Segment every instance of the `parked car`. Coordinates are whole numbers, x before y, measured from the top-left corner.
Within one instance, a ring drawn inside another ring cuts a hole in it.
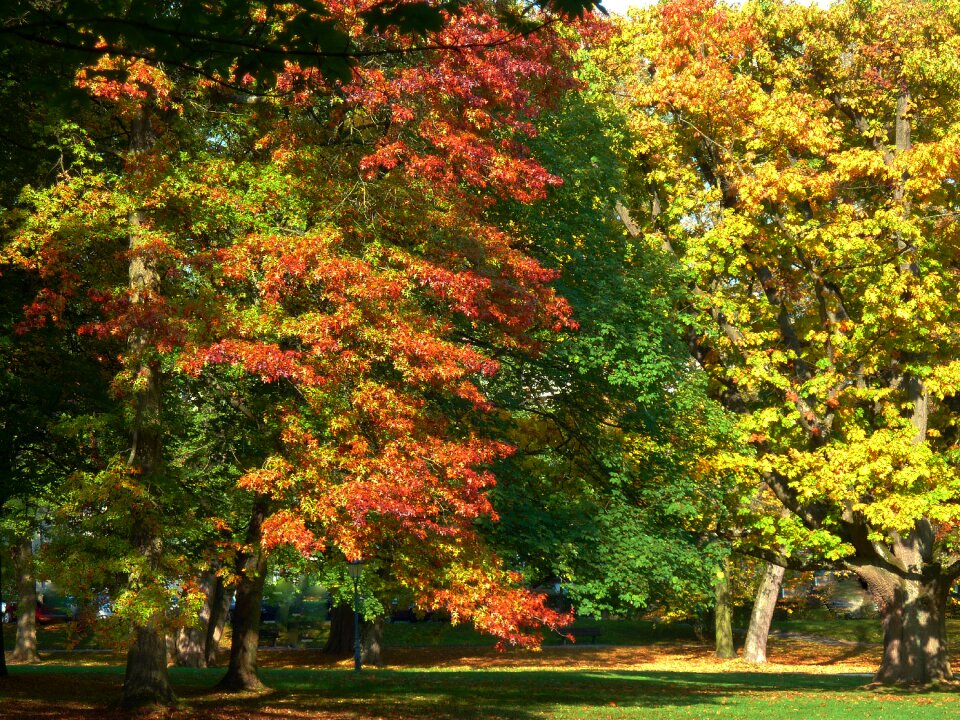
[[[49,606],[38,601],[35,612],[36,622],[40,625],[48,625],[68,622],[74,619],[71,615],[60,609]],[[17,614],[17,603],[10,602],[8,603],[3,603],[2,614],[3,623],[12,623],[16,622]]]
[[[38,601],[36,611],[36,622],[41,625],[47,625],[67,622],[73,620],[73,616],[60,609],[51,607]]]

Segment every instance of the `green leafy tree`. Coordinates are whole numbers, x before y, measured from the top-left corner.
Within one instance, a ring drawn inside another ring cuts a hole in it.
[[[90,439],[78,430],[108,408],[107,390],[108,374],[92,356],[90,342],[53,327],[37,333],[22,333],[22,306],[33,298],[40,285],[36,277],[13,266],[0,266],[0,405],[4,408],[0,420],[0,529],[15,548],[18,602],[20,608],[33,608],[37,603],[33,545],[40,528],[61,499],[62,489],[71,469],[89,464]],[[36,629],[32,612],[19,612],[14,659],[25,663],[37,660]]]
[[[499,209],[503,224],[516,228],[532,250],[561,271],[556,287],[570,301],[578,326],[557,338],[546,337],[536,358],[507,354],[502,359],[506,372],[497,378],[496,399],[511,414],[504,420],[518,449],[499,469],[495,501],[500,521],[490,529],[508,557],[514,557],[532,583],[559,578],[569,599],[581,614],[629,613],[656,607],[670,617],[698,616],[712,607],[714,570],[727,551],[716,533],[727,514],[722,483],[705,483],[697,455],[721,446],[732,428],[720,407],[706,396],[705,375],[690,368],[681,319],[687,291],[669,258],[626,231],[616,211],[626,177],[605,112],[616,111],[605,98],[584,92],[570,94],[560,111],[541,122],[535,148],[565,184],[550,191],[547,201],[531,208],[515,204]]]

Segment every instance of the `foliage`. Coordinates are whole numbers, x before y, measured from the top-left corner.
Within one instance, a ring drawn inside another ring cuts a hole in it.
[[[952,142],[948,80],[924,70],[925,47],[911,34],[898,55],[892,27],[898,13],[919,13],[922,3],[865,10],[853,4],[824,11],[777,5],[749,6],[739,13],[717,6],[675,4],[645,18],[635,30],[641,64],[630,82],[632,103],[659,111],[631,115],[646,127],[642,187],[662,192],[669,216],[656,218],[697,281],[700,307],[728,318],[726,327],[707,316],[702,324],[717,356],[711,366],[722,381],[736,386],[739,399],[750,409],[742,430],[761,451],[756,469],[782,477],[800,500],[851,508],[869,524],[871,540],[907,530],[921,517],[940,522],[953,486],[949,451],[952,358],[944,339],[953,328],[950,170],[928,162]],[[916,443],[907,381],[895,382],[902,374],[931,385],[931,432]],[[913,92],[908,115],[918,118],[911,149],[898,152],[882,129],[891,129],[902,92]],[[849,521],[832,514],[820,523],[824,532],[807,537],[831,558],[855,551],[841,528]],[[683,48],[683,24],[670,22],[682,12],[710,39],[701,56]],[[840,72],[826,71],[827,58],[841,53],[837,36],[847,24],[861,51],[840,63]],[[860,72],[865,62],[879,63],[873,74]],[[951,34],[949,22],[935,32]],[[718,93],[738,102],[720,102]]]
[[[535,4],[545,17],[530,19],[530,6],[522,12],[508,3],[499,8],[509,24],[504,34],[481,40],[454,42],[432,35],[471,11],[465,0],[349,3],[308,0],[292,3],[219,0],[213,3],[188,0],[164,7],[128,0],[80,0],[59,4],[15,0],[0,17],[0,54],[31,55],[39,48],[53,48],[75,65],[108,56],[144,61],[235,86],[254,86],[258,92],[270,91],[289,63],[320,72],[328,78],[349,81],[352,69],[365,58],[405,54],[414,48],[437,52],[474,48],[479,43],[494,46],[510,42],[540,27],[553,15],[578,16],[593,10],[595,3],[585,0],[543,0]],[[379,41],[374,48],[367,42],[372,35]]]
[[[953,1],[838,3],[827,10],[773,2],[750,3],[739,9],[700,0],[678,0],[640,14],[608,49],[609,80],[630,119],[633,203],[643,214],[647,234],[672,250],[694,284],[698,334],[693,353],[712,376],[716,394],[741,415],[740,433],[756,452],[726,459],[751,484],[758,478],[789,512],[770,515],[770,499],[743,506],[748,545],[783,563],[805,566],[811,557],[855,570],[869,585],[888,621],[887,649],[879,680],[922,682],[949,677],[944,638],[925,640],[930,625],[914,616],[920,607],[905,600],[920,592],[930,613],[943,614],[946,590],[960,574],[956,543],[958,482],[955,453],[957,274],[955,155],[958,87],[956,82],[958,9]]]
[[[73,537],[100,526],[99,571],[72,555],[80,574],[129,579],[116,598],[121,614],[144,626],[184,605],[205,544],[228,545],[242,501],[230,498],[230,484],[271,498],[275,511],[263,527],[267,547],[291,546],[311,560],[376,556],[425,607],[441,606],[510,642],[532,642],[522,624],[560,621],[479,541],[472,524],[489,513],[490,465],[510,449],[487,435],[480,420],[489,407],[480,378],[497,371],[487,345],[532,350],[534,331],[555,332],[569,324],[568,306],[549,285],[555,274],[515,247],[513,236],[487,221],[482,212],[500,197],[528,203],[557,182],[522,145],[540,105],[569,85],[569,43],[548,30],[500,42],[507,29],[490,5],[464,6],[428,34],[428,41],[462,48],[425,61],[414,55],[379,56],[381,42],[408,42],[390,30],[362,33],[354,41],[372,52],[338,83],[309,63],[285,62],[272,81],[278,94],[252,102],[152,59],[108,52],[76,72],[76,84],[90,99],[72,129],[80,147],[50,187],[26,187],[9,215],[15,234],[6,259],[36,274],[44,284],[27,309],[23,329],[70,328],[121,358],[112,389],[133,438],[154,437],[162,460],[145,471],[119,454],[74,479]],[[361,6],[333,10],[333,21],[355,27]],[[164,555],[144,552],[144,532]]]
[[[541,120],[534,146],[552,172],[566,179],[562,186],[551,188],[545,201],[531,207],[511,203],[494,211],[503,225],[519,232],[536,254],[559,270],[557,289],[570,301],[578,327],[544,339],[542,351],[534,357],[505,354],[495,388],[495,401],[512,414],[503,420],[519,452],[500,464],[494,497],[500,520],[490,531],[533,583],[560,581],[566,598],[581,614],[630,613],[658,607],[661,612],[682,616],[700,613],[712,605],[712,577],[724,550],[714,534],[727,515],[723,477],[706,475],[696,456],[728,443],[733,426],[718,405],[707,398],[704,376],[690,367],[681,322],[687,291],[672,262],[656,248],[626,232],[615,211],[626,177],[624,164],[614,151],[620,125],[609,117],[617,112],[608,99],[588,89],[567,97],[559,110]],[[588,55],[582,75],[591,78]]]

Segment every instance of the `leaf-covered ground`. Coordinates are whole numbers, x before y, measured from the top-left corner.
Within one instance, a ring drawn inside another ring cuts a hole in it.
[[[708,718],[746,719],[772,717],[801,720],[820,718],[939,718],[960,714],[960,692],[913,693],[865,689],[878,657],[874,645],[832,644],[780,639],[771,642],[771,664],[758,669],[737,660],[724,662],[714,659],[706,645],[673,643],[646,647],[552,647],[540,653],[516,652],[498,653],[490,648],[399,648],[391,651],[387,670],[366,669],[359,678],[352,672],[350,662],[333,660],[316,651],[265,650],[261,653],[264,679],[273,690],[261,694],[227,695],[210,691],[223,670],[170,670],[182,705],[175,710],[155,715],[178,720],[270,720],[282,718],[334,720],[499,718],[517,720],[548,718],[559,720],[623,718],[677,720]],[[39,667],[11,666],[12,677],[0,682],[0,717],[4,720],[77,718],[92,719],[124,717],[109,705],[118,695],[123,672],[121,657],[102,653],[51,653]]]

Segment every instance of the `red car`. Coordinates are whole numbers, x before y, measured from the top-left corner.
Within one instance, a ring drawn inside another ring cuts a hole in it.
[[[37,623],[41,625],[47,625],[67,622],[72,619],[68,614],[61,610],[50,607],[38,601],[35,613]],[[10,602],[4,604],[2,619],[3,623],[11,623],[16,622],[17,604]]]

